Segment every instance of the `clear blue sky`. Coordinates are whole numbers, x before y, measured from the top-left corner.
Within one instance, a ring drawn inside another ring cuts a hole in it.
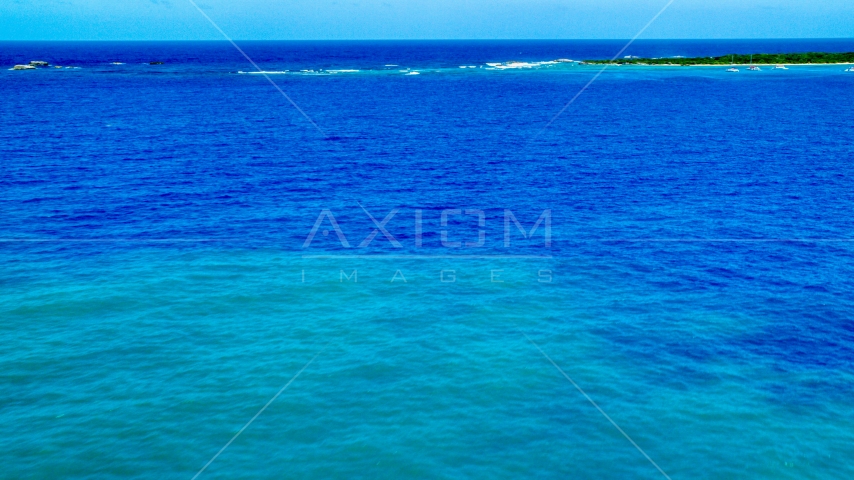
[[[666,0],[195,0],[234,39],[579,39],[630,38],[664,6]],[[221,38],[187,0],[0,0],[0,40],[212,40]],[[795,38],[854,37],[854,0],[677,0],[641,38]]]

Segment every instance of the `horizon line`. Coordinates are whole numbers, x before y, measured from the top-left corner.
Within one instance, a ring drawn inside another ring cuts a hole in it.
[[[625,41],[627,38],[610,37],[606,38],[426,38],[404,39],[384,38],[362,39],[235,39],[235,41],[246,42],[434,42],[449,42],[460,41],[483,42],[512,42],[516,41],[531,42],[570,41]],[[854,40],[854,36],[849,37],[726,37],[696,38],[680,37],[639,39],[635,42],[654,41],[764,41],[787,40]],[[194,40],[180,39],[160,39],[156,40],[146,39],[0,39],[0,43],[9,42],[88,42],[92,43],[101,42],[140,42],[155,43],[159,42],[216,43],[229,43],[225,40],[215,39]]]

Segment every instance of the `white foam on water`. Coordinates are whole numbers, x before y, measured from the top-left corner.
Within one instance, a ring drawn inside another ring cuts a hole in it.
[[[560,60],[533,62],[510,61],[502,63],[486,63],[487,66],[502,70],[509,69],[528,69],[552,66],[567,61],[571,62],[572,60],[562,59]]]
[[[481,65],[460,65],[455,68],[464,69],[511,70],[535,69],[546,68],[562,64],[577,65],[577,61],[564,58],[546,61],[520,61],[492,62]],[[394,69],[374,68],[367,69],[310,69],[282,71],[266,71],[254,72],[238,71],[238,74],[286,75],[325,76],[340,74],[351,74],[377,72],[394,72]],[[453,71],[454,66],[436,69],[415,70],[411,68],[399,69],[395,71],[408,75],[418,75],[427,72],[444,72]],[[397,67],[397,64],[386,64],[385,67]]]

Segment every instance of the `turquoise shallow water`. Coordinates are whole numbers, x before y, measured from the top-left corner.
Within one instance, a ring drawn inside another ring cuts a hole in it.
[[[583,260],[447,260],[445,266],[416,260],[301,260],[276,251],[182,252],[143,249],[95,258],[86,269],[62,262],[27,266],[4,291],[3,383],[16,394],[4,400],[4,416],[15,428],[6,435],[6,474],[12,477],[190,477],[316,354],[316,360],[205,472],[215,478],[297,477],[338,478],[570,476],[580,478],[654,478],[658,473],[525,338],[526,333],[612,417],[673,478],[844,478],[851,474],[850,373],[806,368],[794,371],[737,346],[770,326],[766,320],[743,312],[743,304],[716,311],[708,303],[728,304],[719,294],[666,293],[630,285],[641,276],[615,277],[607,265]],[[456,283],[441,283],[439,270],[454,270]],[[340,281],[340,270],[358,271],[358,281]],[[553,271],[553,283],[539,283],[541,270]],[[492,283],[493,270],[501,270],[502,283]],[[49,279],[68,274],[62,287]],[[390,282],[398,269],[407,279]]]
[[[614,42],[304,43],[249,44],[246,51],[271,69],[364,68],[400,63],[425,74],[279,75],[276,80],[328,135],[321,135],[261,77],[235,74],[247,66],[228,44],[0,44],[0,63],[39,59],[82,68],[0,73],[8,108],[0,111],[0,340],[0,476],[11,478],[193,478],[272,398],[276,398],[197,478],[665,478],[554,365],[558,366],[671,478],[847,479],[853,476],[854,293],[850,94],[854,76],[833,65],[731,75],[718,68],[617,68],[608,70],[554,124],[542,129],[597,69],[565,66],[501,71],[459,71],[458,65],[612,56]],[[736,51],[854,50],[851,40],[779,42],[641,42],[633,55],[721,55]],[[526,239],[508,218],[509,209],[528,233],[540,214],[550,211],[550,244],[544,224]],[[395,209],[385,226],[398,246],[374,229]],[[344,242],[324,210],[334,215]]]

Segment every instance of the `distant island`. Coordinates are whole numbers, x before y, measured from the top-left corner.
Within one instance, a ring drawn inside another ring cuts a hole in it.
[[[586,60],[582,63],[589,64],[652,65],[698,66],[703,65],[746,65],[750,63],[761,65],[772,65],[783,64],[796,65],[801,64],[805,65],[814,64],[849,64],[854,63],[854,52],[842,53],[809,52],[807,53],[768,54],[733,54],[717,57],[690,57],[648,58],[628,57],[612,60]]]

